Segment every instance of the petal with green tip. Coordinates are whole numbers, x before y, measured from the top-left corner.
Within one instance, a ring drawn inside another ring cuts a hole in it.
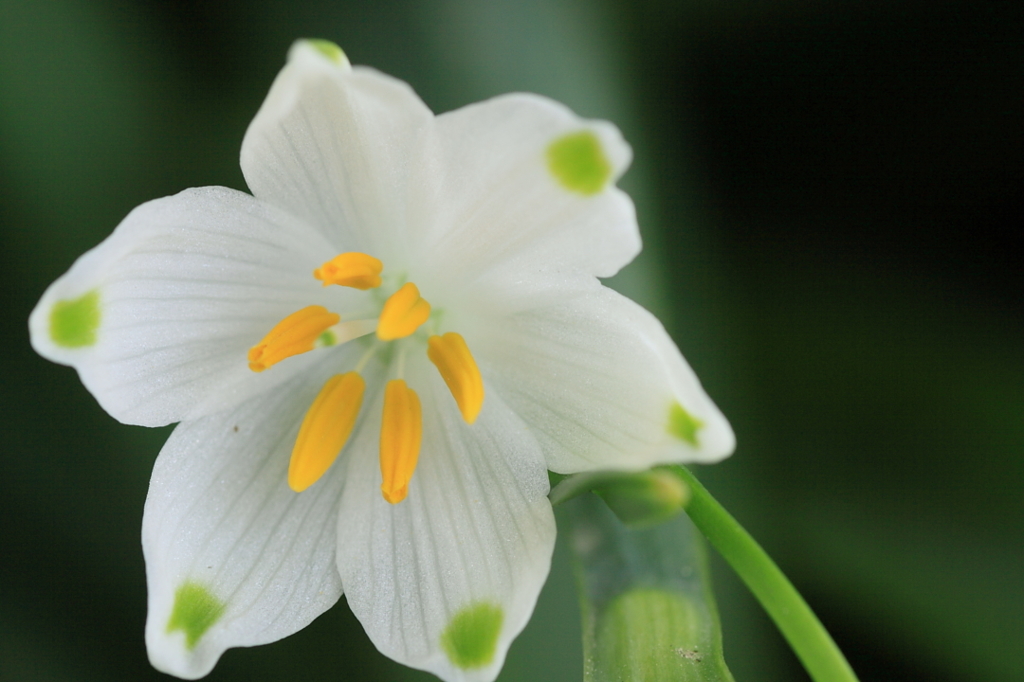
[[[555,530],[544,463],[533,437],[497,396],[489,396],[475,424],[466,425],[436,369],[424,358],[407,366],[407,380],[421,389],[424,432],[419,464],[405,500],[394,506],[381,499],[376,458],[380,407],[369,407],[366,425],[352,444],[339,522],[338,564],[348,602],[378,650],[404,664],[429,671],[449,682],[491,682],[499,672],[511,642],[526,625],[549,569]]]
[[[499,393],[531,428],[544,448],[548,468],[561,474],[604,469],[635,470],[668,463],[717,461],[731,454],[735,442],[732,430],[658,320],[640,306],[595,282],[590,291],[559,302],[473,328],[473,351],[488,362],[488,394]],[[667,428],[668,404],[687,404],[689,416],[703,424],[698,441],[689,442]]]
[[[406,167],[424,128],[432,122],[433,114],[406,83],[371,69],[346,66],[341,68],[325,58],[322,49],[309,41],[299,41],[290,49],[289,58],[245,134],[239,159],[247,185],[256,197],[284,209],[322,231],[337,247],[323,255],[316,265],[346,249],[380,255],[393,227],[405,225],[404,206]],[[374,232],[381,231],[379,242]]]
[[[616,127],[605,121],[581,119],[565,106],[537,95],[512,93],[438,116],[411,166],[410,186],[419,190],[410,194],[415,213],[433,216],[414,237],[430,253],[439,273],[475,278],[515,264],[519,271],[556,270],[564,277],[570,270],[603,277],[611,276],[638,254],[641,244],[632,200],[612,185],[628,168],[633,153]],[[581,134],[601,148],[605,165],[600,191],[587,194],[571,191],[553,179],[547,156],[553,140]]]
[[[226,648],[258,645],[274,641],[300,630],[339,599],[342,586],[334,563],[340,466],[326,473],[322,484],[297,495],[287,485],[288,460],[303,414],[319,390],[322,378],[311,372],[229,410],[178,425],[157,459],[144,512],[142,537],[150,602],[145,637],[151,663],[160,670],[182,678],[195,679],[208,673]],[[337,363],[352,363],[355,359],[341,351]]]
[[[299,357],[282,371],[257,377],[244,363],[249,348],[283,317],[309,304],[337,303],[338,291],[333,300],[310,285],[310,266],[334,249],[319,234],[302,222],[243,193],[212,187],[189,190],[141,205],[131,212],[108,239],[79,258],[70,269],[47,289],[28,321],[33,347],[46,358],[76,367],[84,384],[107,411],[122,422],[155,427],[229,407],[284,380],[311,362]]]

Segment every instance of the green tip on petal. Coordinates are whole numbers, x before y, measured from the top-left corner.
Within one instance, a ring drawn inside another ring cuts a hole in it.
[[[225,604],[214,596],[207,588],[193,581],[187,581],[176,590],[173,610],[167,625],[168,634],[179,629],[185,633],[187,649],[192,650],[202,636],[223,614]]]
[[[585,195],[598,194],[604,187],[612,173],[612,167],[605,155],[599,139],[596,134],[587,130],[564,135],[551,143],[546,151],[549,170],[561,184],[570,190]]]
[[[96,333],[101,319],[99,290],[93,290],[76,299],[56,301],[50,313],[50,324],[49,328],[51,339],[56,345],[68,348],[79,348],[93,345],[96,340]]]
[[[503,613],[502,608],[492,603],[480,602],[464,608],[455,615],[441,636],[441,644],[453,664],[462,669],[480,668],[489,664],[493,659],[503,621]]]
[[[704,674],[700,666],[705,654],[699,650],[702,620],[696,606],[688,599],[677,593],[655,588],[636,588],[623,593],[614,599],[600,616],[598,623],[596,652],[601,661],[601,668],[613,674],[615,680],[700,680],[715,679]]]
[[[686,442],[694,447],[699,447],[697,433],[704,426],[703,422],[692,415],[681,406],[677,401],[670,406],[668,424],[667,429],[670,434]]]
[[[347,57],[341,48],[333,42],[322,39],[308,39],[307,42],[324,56],[337,65],[342,66],[349,63]]]

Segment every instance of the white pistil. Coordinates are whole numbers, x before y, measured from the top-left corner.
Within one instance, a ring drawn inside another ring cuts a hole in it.
[[[377,318],[371,318],[369,319],[358,319],[339,322],[328,329],[334,336],[334,341],[332,345],[339,345],[355,339],[375,332],[377,325]]]

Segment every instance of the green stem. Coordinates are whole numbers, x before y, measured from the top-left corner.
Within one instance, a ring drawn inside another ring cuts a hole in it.
[[[691,490],[691,498],[686,510],[693,522],[732,567],[760,602],[782,633],[815,682],[857,682],[857,678],[840,650],[808,605],[770,557],[743,527],[716,501],[691,472],[682,467],[673,467]]]

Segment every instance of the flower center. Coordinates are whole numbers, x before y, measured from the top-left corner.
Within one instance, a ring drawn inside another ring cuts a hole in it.
[[[287,358],[319,348],[337,345],[376,332],[377,341],[350,372],[329,377],[304,417],[291,457],[288,476],[289,487],[300,493],[325,475],[349,439],[362,405],[366,384],[359,372],[382,345],[411,336],[430,318],[431,308],[414,283],[408,281],[386,299],[377,318],[342,321],[341,316],[321,306],[308,306],[282,319],[248,354],[249,368],[259,373]],[[385,389],[379,453],[383,498],[394,505],[404,499],[417,464],[422,438],[422,416],[418,395],[402,378],[403,362],[397,362],[396,377],[388,381]],[[483,405],[484,391],[482,376],[462,335],[451,331],[440,335],[432,334],[427,338],[427,356],[440,372],[467,424],[474,423]],[[312,273],[324,286],[337,285],[365,290],[381,287],[382,261],[363,253],[350,252],[337,255]]]

